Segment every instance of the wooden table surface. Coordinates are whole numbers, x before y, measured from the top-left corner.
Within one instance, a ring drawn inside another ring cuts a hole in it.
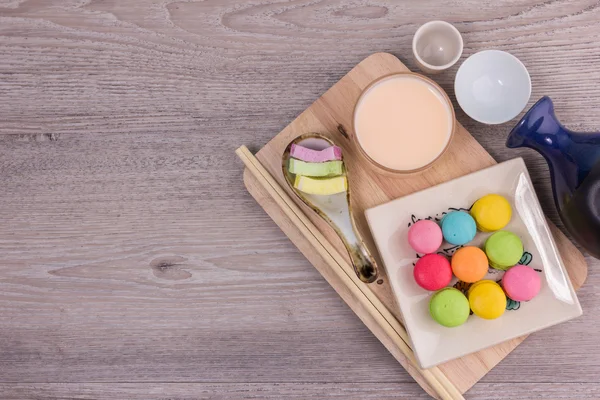
[[[378,0],[257,1],[193,0],[0,0],[0,392],[1,399],[323,399],[411,399],[428,397],[340,299],[247,193],[234,149],[244,143],[256,151],[365,56],[378,51],[390,51],[414,70],[410,44],[417,26],[431,19],[444,19],[455,24],[465,39],[464,57],[489,47],[509,51],[520,58],[532,73],[533,91],[530,104],[543,95],[551,95],[563,124],[575,130],[600,130],[600,2],[593,0],[489,0],[389,2]],[[600,262],[588,257],[589,277],[579,296],[585,314],[577,320],[534,334],[467,394],[469,399],[600,399]],[[559,225],[552,201],[547,166],[541,157],[529,150],[506,150],[504,140],[512,124],[485,126],[473,121],[457,108],[457,117],[498,161],[524,156],[547,215]],[[435,78],[455,101],[452,85],[457,66]]]

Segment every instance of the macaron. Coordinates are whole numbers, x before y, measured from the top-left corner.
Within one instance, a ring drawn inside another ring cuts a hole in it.
[[[477,227],[480,231],[487,232],[496,231],[505,227],[510,221],[512,214],[512,209],[508,200],[504,197],[497,194],[489,194],[477,200],[473,205],[470,212],[471,215],[475,220]]]
[[[483,280],[473,284],[468,291],[468,297],[470,308],[476,316],[486,319],[495,319],[501,316],[505,312],[506,306],[506,295],[498,283],[490,280]]]
[[[477,247],[473,246],[466,246],[456,251],[452,257],[451,262],[452,271],[457,278],[461,281],[469,283],[476,282],[484,278],[488,271],[488,260],[484,251]]]
[[[463,245],[471,241],[475,237],[477,228],[474,219],[468,213],[461,211],[453,211],[444,216],[441,221],[441,227],[444,239],[449,243],[455,245]]]
[[[419,220],[410,227],[408,233],[408,241],[410,246],[418,253],[428,254],[429,253],[435,253],[441,245],[443,240],[443,237],[441,229],[438,224],[430,220]]]
[[[491,266],[496,269],[505,270],[517,264],[520,260],[523,254],[523,245],[521,239],[513,233],[506,231],[499,231],[492,234],[486,241],[484,247],[485,252],[489,260]]]
[[[447,286],[450,282],[452,278],[452,270],[449,261],[444,257],[438,254],[427,254],[419,259],[416,263],[413,272],[416,283],[424,289],[433,291],[441,289]]]
[[[431,298],[429,304],[429,311],[432,318],[438,323],[446,327],[454,327],[459,326],[466,322],[470,314],[469,302],[464,294],[460,291],[454,288],[445,288],[436,292]]]
[[[539,292],[541,288],[541,279],[538,273],[533,268],[523,265],[516,265],[508,270],[504,275],[502,279],[502,286],[507,296],[512,299],[518,301],[528,301],[534,298]]]

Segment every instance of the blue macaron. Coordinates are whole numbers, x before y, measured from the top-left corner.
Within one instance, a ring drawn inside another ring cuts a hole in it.
[[[455,245],[463,245],[471,241],[475,237],[477,228],[476,227],[476,222],[470,214],[462,211],[453,211],[444,216],[441,221],[441,226],[444,239],[449,243]]]

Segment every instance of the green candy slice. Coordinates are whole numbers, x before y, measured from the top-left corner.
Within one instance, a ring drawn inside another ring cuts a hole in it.
[[[289,161],[288,169],[291,174],[313,177],[330,177],[342,175],[343,171],[343,161],[332,161],[317,163],[306,162],[292,158],[290,158]]]

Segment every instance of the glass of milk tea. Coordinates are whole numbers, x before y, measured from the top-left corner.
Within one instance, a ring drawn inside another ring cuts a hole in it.
[[[365,88],[355,106],[353,120],[353,126],[358,146],[364,156],[374,165],[382,170],[397,173],[412,173],[424,170],[433,164],[446,150],[455,131],[455,116],[452,104],[446,93],[433,81],[419,74],[407,72],[388,75],[375,81]]]

